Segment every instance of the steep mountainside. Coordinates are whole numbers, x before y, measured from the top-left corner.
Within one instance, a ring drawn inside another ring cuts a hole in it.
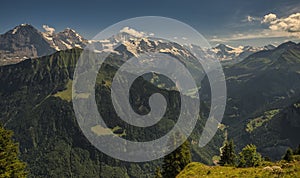
[[[74,48],[75,47],[82,48],[86,45],[87,41],[73,30],[68,28],[62,32],[54,33],[54,29],[45,32],[41,32],[36,29],[31,25],[27,24],[22,24],[9,31],[4,34],[0,35],[0,65],[4,65],[17,63],[25,59],[34,58],[51,54],[57,51]]]
[[[251,119],[247,120],[246,130],[247,132],[242,137],[248,141],[257,145],[261,145],[264,146],[259,149],[261,153],[275,159],[281,159],[283,154],[285,153],[288,147],[295,147],[299,144],[300,124],[300,103],[299,101],[289,106],[278,109],[267,111],[261,115]]]
[[[286,148],[294,146],[300,143],[300,138],[291,137],[292,134],[300,135],[300,129],[296,123],[293,129],[286,123],[298,122],[299,117],[289,117],[296,112],[288,108],[298,102],[300,95],[300,45],[291,42],[287,42],[270,51],[262,51],[254,54],[237,64],[225,68],[225,74],[227,79],[228,101],[225,116],[224,123],[229,126],[229,137],[234,138],[238,144],[239,148],[249,143],[257,143],[258,149],[264,153],[264,155],[276,159],[280,158]],[[292,112],[288,114],[283,114],[283,112]],[[259,127],[253,131],[253,128]]]
[[[28,58],[33,57],[42,56],[53,53],[55,51],[47,41],[40,33],[40,32],[33,27],[33,26],[26,24],[22,24],[2,35],[0,35],[0,65],[7,64],[15,63]]]

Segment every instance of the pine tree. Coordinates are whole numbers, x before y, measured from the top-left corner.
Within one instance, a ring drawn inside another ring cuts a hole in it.
[[[288,148],[283,158],[285,160],[289,162],[291,162],[293,159],[293,152],[291,148]]]
[[[162,176],[160,167],[159,166],[156,170],[155,177],[153,178],[162,178]]]
[[[26,177],[27,173],[25,170],[26,166],[26,164],[20,161],[18,157],[19,153],[18,143],[13,142],[12,138],[13,132],[8,130],[5,130],[0,124],[0,177]]]
[[[300,143],[294,152],[294,155],[300,155]]]
[[[162,176],[165,178],[174,178],[183,170],[185,166],[191,162],[191,158],[190,147],[189,142],[186,140],[183,144],[174,151],[165,157],[163,161],[162,170]],[[174,138],[178,138],[182,139],[182,137],[180,137],[177,133],[177,136],[172,138],[169,144],[174,144],[174,143],[179,140]]]
[[[239,162],[238,167],[255,167],[260,165],[262,161],[262,159],[261,155],[257,152],[256,147],[255,145],[251,144],[246,146],[245,146],[239,154]]]
[[[220,164],[222,166],[227,165],[234,166],[236,162],[235,146],[234,145],[233,140],[232,140],[229,142],[226,140],[223,147],[221,147],[220,152],[220,161],[217,163]]]

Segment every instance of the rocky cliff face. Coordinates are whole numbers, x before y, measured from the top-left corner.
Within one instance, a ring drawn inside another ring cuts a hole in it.
[[[9,31],[4,34],[0,35],[0,65],[4,65],[17,63],[25,59],[31,58],[35,58],[51,54],[57,51],[69,49],[77,47],[78,48],[82,48],[86,45],[87,41],[77,33],[73,30],[68,28],[61,32],[55,33],[55,31],[45,27],[43,28],[48,29],[44,32],[40,32],[32,26],[28,24],[22,24]]]
[[[0,35],[0,60],[1,58],[0,64],[8,64],[15,63],[28,58],[34,58],[40,56],[46,55],[55,52],[55,48],[54,50],[47,41],[41,34],[41,33],[32,26],[27,24],[22,24],[2,35]]]

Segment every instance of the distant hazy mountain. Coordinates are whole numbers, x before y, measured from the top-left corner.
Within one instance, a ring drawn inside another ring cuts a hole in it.
[[[49,29],[45,32],[41,32],[36,29],[32,26],[28,24],[22,24],[9,31],[4,34],[0,35],[0,65],[3,65],[17,63],[25,59],[30,58],[34,58],[51,54],[57,51],[61,50],[70,49],[76,47],[82,48],[86,44],[86,40],[78,34],[72,29],[66,29],[62,32],[54,33],[54,30],[50,31]]]
[[[256,52],[264,50],[271,50],[275,48],[275,46],[271,45],[263,46],[265,47],[259,47],[245,46],[233,47],[228,45],[222,44],[217,45],[217,46],[207,50],[208,55],[209,54],[213,54],[221,61],[240,60],[241,60]]]

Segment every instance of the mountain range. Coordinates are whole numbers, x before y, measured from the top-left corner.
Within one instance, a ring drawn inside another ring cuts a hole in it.
[[[39,177],[59,175],[63,177],[71,177],[75,175],[79,177],[152,177],[157,166],[161,164],[161,160],[138,164],[125,162],[111,158],[102,153],[89,143],[80,130],[74,114],[71,95],[72,91],[73,74],[82,49],[75,48],[56,52],[50,55],[32,59],[25,60],[13,65],[7,65],[0,67],[0,106],[1,110],[0,119],[4,126],[14,131],[16,140],[20,143],[21,158],[28,163],[32,177]],[[170,105],[161,121],[152,127],[145,129],[132,126],[123,122],[115,112],[110,97],[110,87],[114,74],[123,62],[136,55],[147,52],[157,52],[169,55],[184,63],[192,70],[200,72],[195,64],[196,60],[190,52],[179,44],[158,40],[152,40],[126,33],[121,33],[103,42],[94,42],[98,47],[96,53],[110,53],[101,71],[98,75],[95,88],[99,102],[99,111],[105,120],[106,124],[118,135],[126,139],[137,141],[146,141],[161,137],[176,123],[180,102],[179,93],[174,88],[175,84],[154,73],[149,74],[135,81],[131,89],[131,103],[135,111],[139,113],[146,113],[150,111],[148,100],[152,93],[160,92],[167,98]],[[194,158],[208,164],[212,164],[211,158],[218,150],[224,139],[220,129],[217,135],[205,148],[200,149],[196,144],[191,145]],[[205,123],[205,118],[197,123],[195,130],[189,138],[190,142],[198,140]],[[119,43],[116,48],[112,51],[111,43]],[[202,110],[207,111],[208,107],[202,102]],[[97,134],[103,135],[100,128]]]
[[[219,45],[210,52],[205,52],[205,55],[222,54],[232,55],[234,62],[223,66],[227,85],[227,103],[224,118],[215,136],[207,146],[200,149],[197,143],[202,132],[210,109],[210,86],[201,69],[195,62],[195,57],[185,48],[177,43],[142,37],[138,37],[128,33],[121,32],[107,40],[93,42],[99,50],[94,52],[99,53],[106,52],[110,53],[97,77],[97,81],[95,86],[98,109],[108,126],[120,137],[134,141],[149,140],[160,137],[176,123],[180,103],[179,92],[174,88],[175,84],[158,74],[150,73],[136,80],[133,84],[130,91],[130,104],[137,113],[146,114],[150,109],[148,101],[150,95],[157,92],[168,98],[168,107],[162,120],[155,125],[145,129],[137,128],[124,123],[115,112],[110,99],[111,94],[110,87],[114,75],[122,63],[135,55],[150,52],[156,52],[169,55],[184,63],[195,79],[203,79],[199,91],[201,98],[200,118],[192,134],[188,139],[191,144],[193,160],[213,165],[212,157],[219,154],[219,148],[226,137],[234,140],[238,150],[251,143],[255,144],[262,155],[273,160],[280,159],[288,147],[296,147],[300,142],[298,135],[300,135],[300,45],[293,42],[286,42],[277,47],[268,46],[255,50],[250,47],[239,47],[240,50],[224,45]],[[156,167],[161,164],[161,160],[142,163],[129,163],[114,159],[100,152],[84,137],[77,124],[72,103],[72,89],[73,75],[78,59],[82,52],[82,47],[89,42],[75,35],[79,41],[62,45],[72,38],[66,34],[65,42],[55,42],[65,34],[76,32],[69,29],[64,32],[55,33],[48,27],[47,34],[39,32],[30,25],[21,25],[13,35],[13,29],[0,37],[6,39],[7,46],[20,53],[25,54],[24,49],[35,51],[36,57],[20,61],[16,64],[0,66],[0,120],[5,127],[14,131],[16,140],[20,143],[21,158],[28,163],[31,177],[59,176],[64,177],[153,177]],[[18,37],[12,37],[19,32],[23,44],[29,45],[41,44],[31,48],[14,45],[21,44]],[[26,38],[26,34],[35,34],[35,38]],[[240,60],[238,56],[242,55],[245,50],[245,57]],[[23,32],[22,28],[32,29]]]
[[[88,43],[92,43],[92,40],[87,40],[85,39],[73,29],[67,28],[61,32],[55,33],[55,29],[43,24],[44,32],[39,31],[31,25],[27,24],[21,24],[13,29],[1,35],[0,36],[0,65],[4,65],[17,63],[25,59],[30,58],[34,58],[55,53],[53,52],[69,49],[71,49],[75,47],[83,49]],[[264,50],[270,50],[276,47],[272,45],[269,45],[262,47],[243,46],[235,47],[223,44],[220,44],[215,47],[208,49],[202,49],[207,55],[218,59],[221,61],[232,61],[236,62],[241,60],[256,52]],[[116,40],[111,39],[108,41],[99,41],[103,46],[105,50],[109,50],[116,44]],[[120,33],[119,36],[115,36],[116,39],[121,38]],[[123,32],[122,36],[126,36],[125,32]]]
[[[266,50],[270,50],[275,49],[275,46],[274,46],[270,44],[263,47],[259,47],[245,46],[233,47],[228,45],[222,44],[220,44],[210,49],[207,49],[207,53],[210,54],[214,54],[219,60],[224,61],[236,60],[240,61],[244,59],[250,55],[256,52]]]

